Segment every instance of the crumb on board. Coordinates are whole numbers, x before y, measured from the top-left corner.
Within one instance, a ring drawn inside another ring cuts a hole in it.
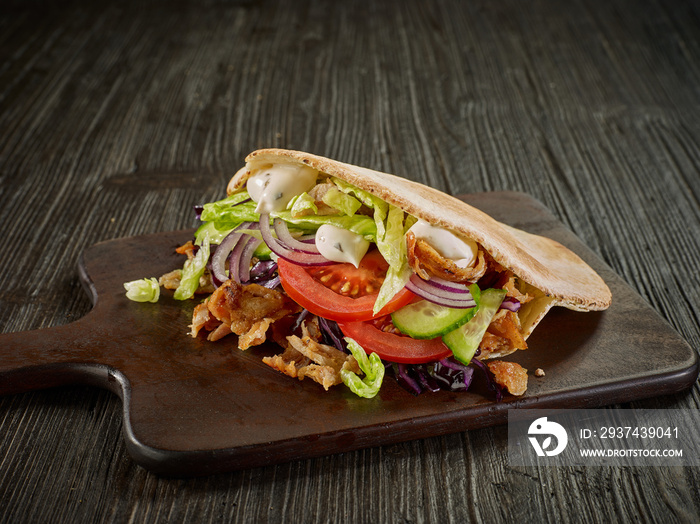
[[[539,378],[545,376],[545,373],[543,369],[539,368],[537,368],[534,373],[535,376]]]

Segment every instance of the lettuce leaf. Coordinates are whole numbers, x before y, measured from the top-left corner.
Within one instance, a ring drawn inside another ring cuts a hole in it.
[[[354,393],[359,396],[366,398],[373,398],[378,392],[381,386],[385,372],[385,367],[381,359],[376,353],[372,353],[368,356],[364,349],[352,338],[344,337],[348,348],[355,359],[356,359],[361,370],[365,376],[361,380],[359,376],[352,371],[345,369],[341,369],[340,373],[344,384]]]
[[[211,244],[218,244],[232,231],[233,227],[220,230],[216,228],[216,222],[205,222],[199,227],[195,233],[195,238],[202,238],[207,235]]]
[[[407,259],[405,232],[416,219],[405,215],[401,209],[386,202],[372,194],[338,178],[331,178],[337,189],[328,190],[323,197],[324,203],[338,210],[338,215],[317,215],[318,210],[313,198],[306,192],[294,198],[285,210],[272,214],[288,223],[291,229],[305,233],[314,233],[322,224],[330,224],[353,232],[376,244],[379,250],[389,265],[389,269],[374,306],[374,314],[378,313],[405,285],[411,274]],[[207,258],[210,244],[218,244],[234,228],[246,221],[259,221],[259,216],[255,211],[256,205],[245,190],[218,201],[205,204],[201,215],[202,225],[197,231],[197,245],[201,246],[200,239],[207,239]],[[188,299],[193,293],[206,264],[206,259],[186,263],[183,273],[182,291],[175,294]],[[270,258],[269,250],[263,243],[255,254],[260,259]],[[372,209],[372,216],[356,213],[363,205]],[[202,249],[198,255],[204,257]],[[314,214],[303,214],[310,211]]]
[[[346,193],[343,192],[337,189],[330,189],[322,196],[322,201],[329,206],[340,211],[348,216],[353,216],[359,209],[363,205],[360,201]]]
[[[221,200],[215,202],[204,204],[200,219],[204,222],[210,223],[217,229],[221,231],[226,230],[231,230],[242,222],[259,220],[259,216],[255,211],[257,204],[251,200],[247,191],[241,191]]]
[[[373,209],[373,217],[376,228],[376,234],[373,240],[376,244],[378,249],[389,265],[386,277],[380,289],[378,297],[373,308],[374,314],[379,313],[384,306],[404,287],[410,277],[411,273],[407,258],[407,249],[405,241],[405,233],[407,229],[405,222],[409,222],[413,217],[404,220],[404,212],[399,208],[388,203],[366,191],[356,187],[340,179],[334,178],[332,180],[341,191],[352,194],[364,204]]]
[[[383,237],[377,236],[377,246],[389,265],[386,277],[380,289],[379,294],[374,306],[374,313],[377,314],[406,284],[412,272],[408,264],[407,248],[405,240],[404,213],[399,207],[389,205]]]
[[[127,298],[133,301],[140,302],[157,302],[160,296],[160,288],[157,278],[146,278],[129,282],[123,284],[126,291]]]
[[[353,195],[365,205],[375,210],[375,215],[379,212],[378,218],[383,221],[388,210],[388,203],[366,191],[356,187],[353,185],[341,179],[336,178],[332,178],[332,181],[342,192]]]
[[[290,212],[292,216],[299,216],[304,214],[310,210],[314,214],[318,214],[318,209],[313,198],[307,193],[305,192],[292,198],[287,206],[287,208]]]
[[[199,282],[201,277],[204,273],[210,254],[210,237],[205,233],[197,237],[194,243],[200,247],[193,259],[187,260],[183,267],[180,284],[174,293],[174,298],[178,300],[186,300],[192,297],[199,286]]]
[[[376,226],[374,220],[370,217],[363,215],[355,215],[351,216],[343,215],[307,215],[294,218],[289,210],[274,213],[275,217],[280,218],[297,229],[307,232],[315,232],[322,224],[331,224],[363,236],[367,240],[374,242],[376,235]]]

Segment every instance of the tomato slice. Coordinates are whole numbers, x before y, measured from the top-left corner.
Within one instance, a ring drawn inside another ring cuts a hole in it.
[[[316,267],[305,267],[280,258],[278,262],[278,273],[284,290],[293,300],[313,314],[335,321],[362,321],[386,315],[409,303],[415,298],[414,294],[405,288],[395,295],[378,315],[374,315],[373,308],[388,266],[379,252],[375,250],[368,253],[361,262],[358,269],[351,264],[342,263]]]
[[[418,340],[405,336],[394,334],[380,330],[371,322],[337,322],[344,335],[353,339],[370,353],[375,352],[383,359],[392,362],[414,364],[425,363],[440,360],[452,354],[451,350],[438,338],[427,340]]]

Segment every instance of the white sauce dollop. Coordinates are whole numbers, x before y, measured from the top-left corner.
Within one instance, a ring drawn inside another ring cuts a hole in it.
[[[316,183],[319,172],[309,166],[301,165],[278,165],[261,169],[248,179],[246,187],[252,200],[257,203],[256,212],[260,214],[268,214],[272,212],[284,210],[289,202],[296,196],[310,190]]]
[[[333,261],[343,263],[350,263],[357,267],[369,248],[370,243],[362,236],[351,231],[340,228],[330,224],[323,224],[317,231],[315,237],[315,243],[320,253],[325,257]]]
[[[475,241],[462,239],[443,228],[437,226],[433,226],[422,220],[418,220],[409,230],[415,235],[416,239],[420,239],[426,242],[444,257],[453,261],[458,267],[463,268],[471,267],[476,263],[478,252],[478,247]]]

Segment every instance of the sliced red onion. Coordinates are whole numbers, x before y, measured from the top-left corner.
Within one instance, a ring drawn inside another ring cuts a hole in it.
[[[503,301],[500,307],[502,309],[506,309],[513,312],[517,312],[520,308],[521,304],[518,300],[512,297],[506,297]]]
[[[211,258],[211,267],[212,281],[216,287],[218,287],[229,278],[226,272],[225,264],[228,257],[238,243],[242,236],[242,233],[237,232],[235,229],[226,236],[218,246]]]
[[[229,273],[230,277],[239,283],[247,283],[250,279],[250,266],[253,254],[255,250],[262,242],[262,240],[249,235],[244,235],[244,237],[240,240],[232,251],[229,257]]]
[[[296,264],[305,265],[326,265],[334,263],[319,254],[303,252],[287,247],[273,237],[269,222],[269,214],[261,214],[259,223],[262,236],[264,241],[267,245],[276,255]]]
[[[251,238],[247,235],[239,231],[249,229],[257,229],[258,225],[250,222],[243,222],[231,231],[216,248],[211,257],[209,265],[212,277],[212,282],[217,288],[234,274],[229,270],[228,276],[226,272],[226,262],[228,258],[230,266],[230,254],[237,248],[242,237]]]
[[[426,282],[437,288],[445,291],[449,291],[455,293],[470,293],[468,286],[464,284],[453,282],[433,276]]]
[[[429,281],[423,281],[426,285],[421,287],[427,292],[435,296],[449,298],[467,294],[471,295],[467,286],[463,284],[452,282],[432,276]],[[515,312],[519,310],[521,304],[515,297],[506,297],[499,308]],[[419,278],[416,274],[414,277]],[[417,284],[421,284],[419,281]],[[428,287],[428,285],[433,287]]]
[[[443,306],[455,308],[468,308],[475,307],[476,303],[468,290],[465,292],[452,292],[430,285],[430,281],[424,281],[417,274],[412,274],[406,286],[409,290],[425,299]]]
[[[251,263],[254,253],[258,247],[263,242],[262,240],[251,236],[251,241],[246,246],[241,256],[241,260],[239,264],[239,274],[242,282],[246,282],[250,281],[250,275]]]
[[[274,229],[280,243],[286,247],[293,250],[308,253],[319,254],[320,252],[314,243],[307,243],[303,241],[295,239],[290,233],[286,223],[278,218],[273,221]]]
[[[409,281],[406,286],[410,291],[424,299],[442,306],[458,309],[467,309],[475,306],[475,302],[467,303],[463,301],[451,300],[433,295],[431,295],[424,290],[417,288]]]

